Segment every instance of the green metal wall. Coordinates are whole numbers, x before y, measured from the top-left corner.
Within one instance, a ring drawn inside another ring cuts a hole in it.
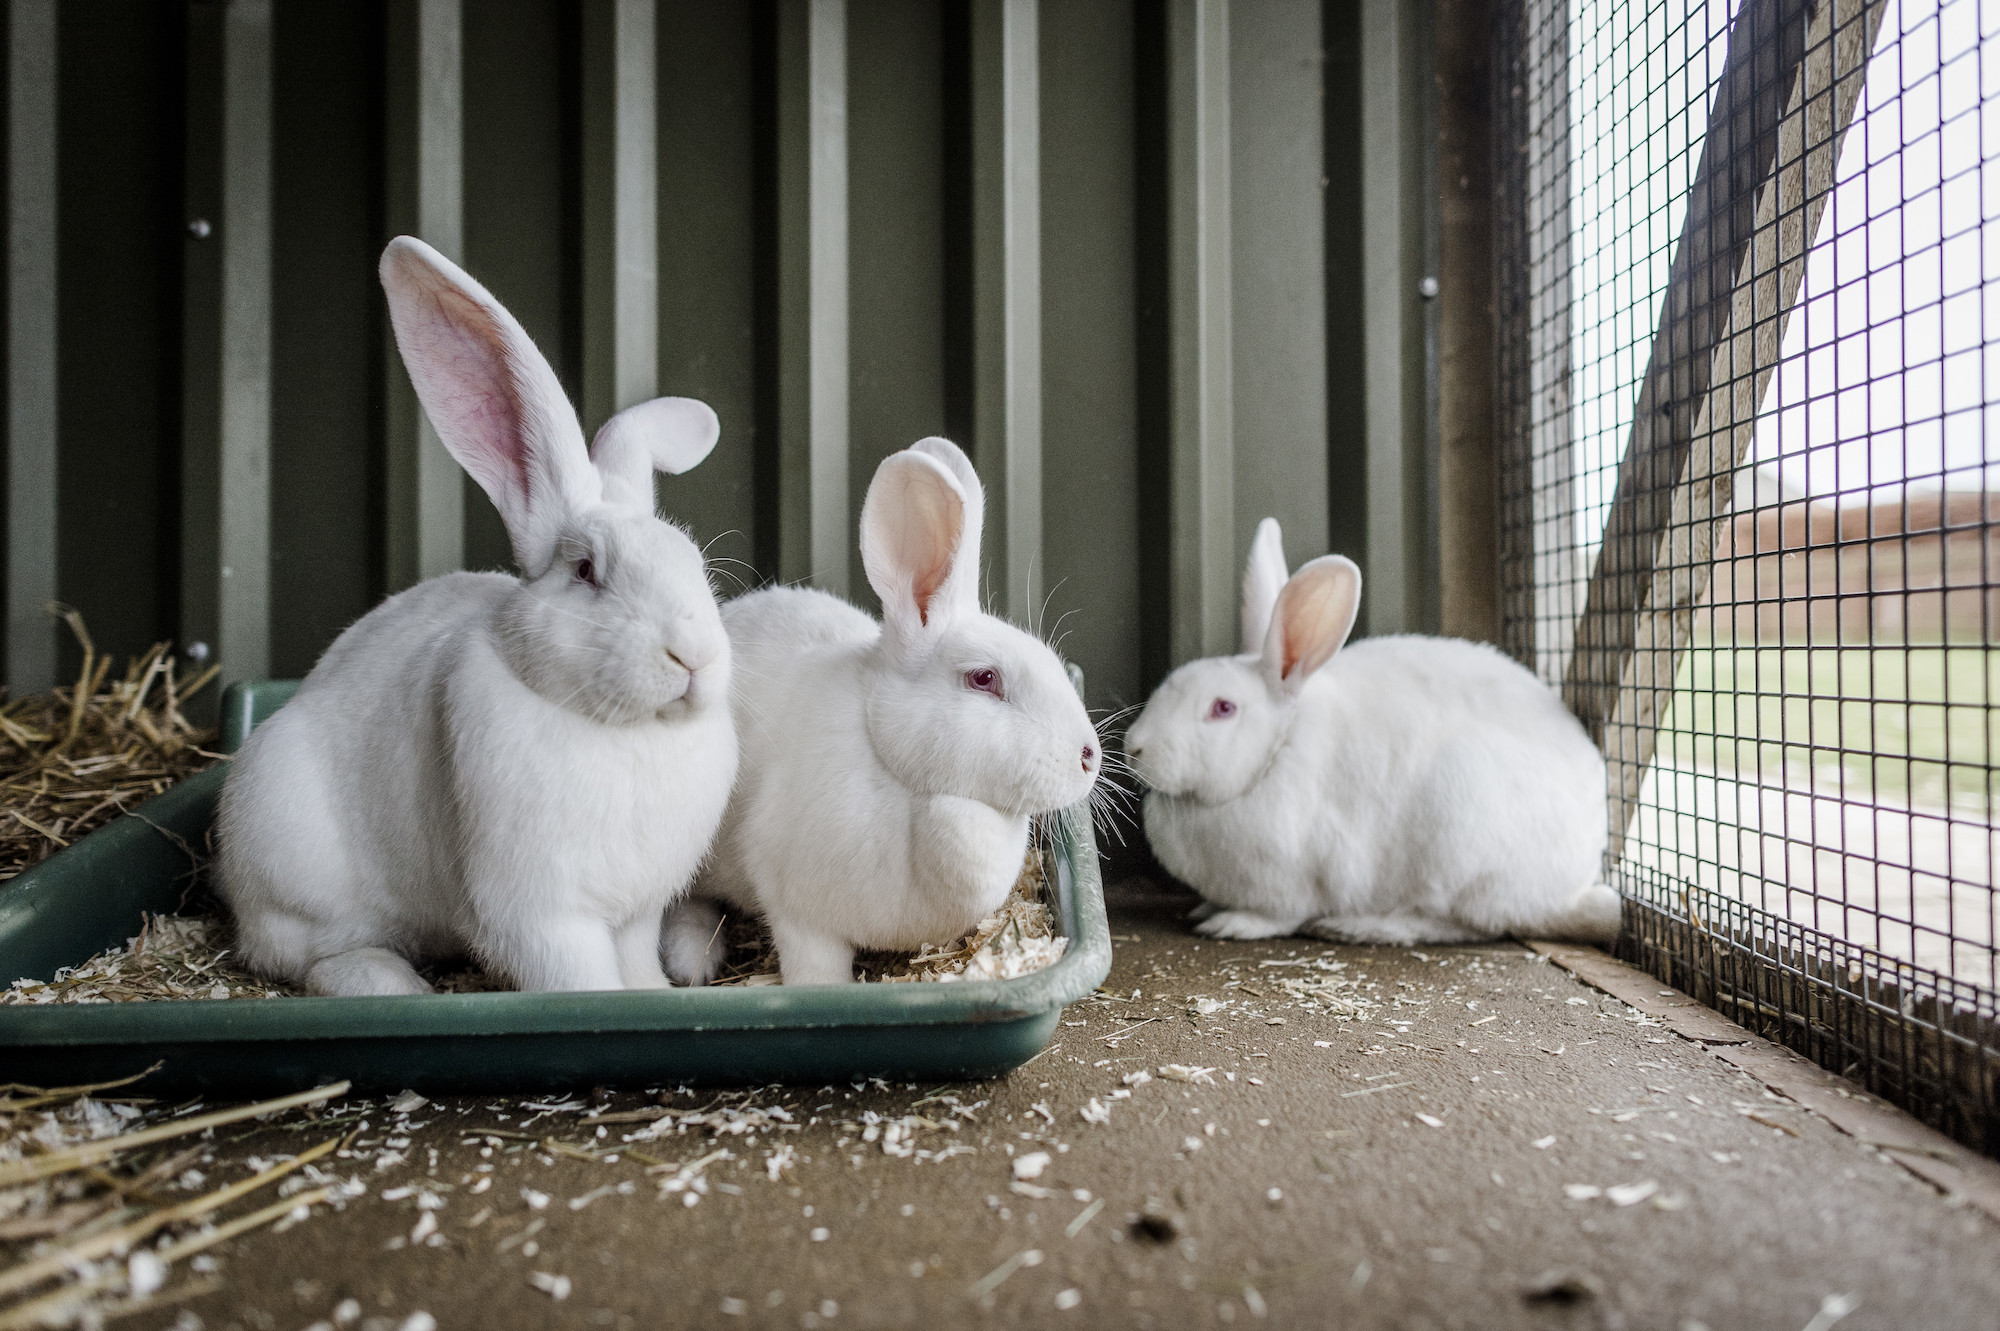
[[[1377,631],[1434,624],[1422,526],[1433,425],[1427,413],[1422,15],[1408,4],[1332,0],[493,0],[9,1],[6,676],[17,693],[73,671],[76,655],[40,616],[49,593],[82,609],[101,646],[126,654],[164,637],[210,644],[229,675],[303,673],[339,629],[433,560],[503,568],[505,533],[477,488],[437,473],[387,337],[373,261],[390,234],[427,229],[520,316],[594,426],[621,397],[671,391],[706,398],[723,418],[723,443],[696,473],[661,481],[660,498],[744,584],[806,576],[868,600],[850,533],[877,460],[929,432],[967,443],[995,498],[987,551],[993,605],[1039,622],[1088,673],[1094,706],[1135,703],[1178,658],[1230,647],[1237,566],[1259,516],[1280,516],[1294,563],[1333,548],[1361,559],[1372,580],[1367,622]],[[612,282],[638,245],[656,287]]]

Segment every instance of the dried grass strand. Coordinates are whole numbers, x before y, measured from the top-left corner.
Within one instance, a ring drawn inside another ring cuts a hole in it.
[[[156,1255],[165,1266],[294,1212],[328,1200],[333,1189],[322,1187],[279,1202],[158,1250]],[[0,1313],[0,1331],[13,1331],[46,1323],[54,1315],[73,1304],[129,1279],[125,1270],[114,1268]]]
[[[299,1093],[199,1115],[147,1129],[114,1135],[19,1161],[0,1163],[0,1186],[10,1186],[101,1164],[123,1151],[292,1108],[319,1103],[345,1094],[352,1084],[344,1080]]]
[[[330,1153],[340,1144],[341,1138],[334,1137],[252,1177],[191,1200],[152,1213],[132,1223],[99,1234],[0,1273],[0,1297],[17,1293],[83,1263],[123,1251],[168,1225],[195,1220]]]

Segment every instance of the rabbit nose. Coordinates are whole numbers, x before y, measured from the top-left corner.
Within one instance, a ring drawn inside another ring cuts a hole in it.
[[[1096,749],[1091,745],[1087,744],[1082,747],[1082,759],[1081,764],[1083,772],[1091,772],[1096,755]]]
[[[664,649],[668,659],[691,676],[695,673],[695,669],[677,653],[672,648]]]

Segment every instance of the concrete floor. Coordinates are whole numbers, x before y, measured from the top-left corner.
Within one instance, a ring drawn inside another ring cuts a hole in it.
[[[1053,1048],[1002,1082],[957,1087],[757,1091],[736,1104],[790,1107],[802,1130],[704,1140],[692,1132],[643,1147],[676,1164],[727,1147],[694,1207],[627,1155],[614,1164],[461,1144],[476,1127],[521,1126],[520,1110],[486,1098],[420,1109],[405,1164],[365,1172],[369,1195],[280,1232],[262,1231],[217,1248],[214,1292],[136,1316],[126,1325],[296,1331],[344,1310],[362,1331],[395,1331],[420,1310],[441,1328],[1044,1325],[1174,1327],[1258,1321],[1287,1326],[1438,1328],[1991,1328],[2000,1324],[2000,1227],[1974,1208],[1953,1206],[1886,1157],[1519,945],[1401,951],[1327,947],[1302,940],[1216,944],[1186,933],[1187,897],[1134,881],[1111,893],[1117,960],[1106,991],[1141,998],[1086,1003],[1068,1013]],[[1271,978],[1301,972],[1257,963],[1330,954],[1379,1006],[1363,1021],[1340,1021],[1279,996]],[[855,1138],[861,1113],[941,1115],[940,1090],[978,1108],[957,1132],[921,1130],[907,1158]],[[422,1198],[383,1199],[410,1184],[434,1186],[442,1246],[407,1245]],[[220,1149],[219,1161],[299,1149],[311,1136],[269,1128]],[[1140,1068],[1154,1074],[1094,1124],[1078,1112]],[[1009,1149],[1052,1156],[1026,1195],[1014,1189]],[[532,1129],[578,1142],[597,1140],[576,1112],[542,1119]],[[767,1178],[766,1154],[786,1145],[798,1156],[786,1177]],[[561,1303],[530,1283],[534,1272],[569,1280]],[[1216,1069],[1192,1084],[1159,1075],[1170,1064]],[[497,1182],[475,1197],[465,1181],[484,1163]],[[716,1098],[699,1091],[671,1102],[684,1109]],[[615,1111],[649,1103],[636,1093],[615,1098]],[[1631,1187],[1616,1198],[1565,1191]],[[218,1162],[210,1186],[238,1176]],[[554,1199],[534,1211],[523,1189]]]

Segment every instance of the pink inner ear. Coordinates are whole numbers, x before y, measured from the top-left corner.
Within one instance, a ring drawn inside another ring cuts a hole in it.
[[[912,574],[912,594],[922,622],[928,626],[932,602],[950,576],[953,556],[962,530],[962,513],[957,505],[940,502],[941,496],[932,487],[912,487],[904,493],[910,512],[905,527],[909,546],[907,551]]]
[[[529,483],[525,428],[504,335],[487,310],[464,293],[441,283],[431,289],[441,317],[433,329],[434,390],[464,453],[460,461],[490,495],[503,490],[525,494]]]
[[[1330,656],[1334,638],[1340,631],[1341,610],[1338,579],[1321,576],[1312,578],[1306,585],[1289,587],[1283,599],[1289,602],[1283,608],[1283,656],[1281,676],[1287,678],[1311,656],[1320,657],[1313,664],[1315,668]]]

